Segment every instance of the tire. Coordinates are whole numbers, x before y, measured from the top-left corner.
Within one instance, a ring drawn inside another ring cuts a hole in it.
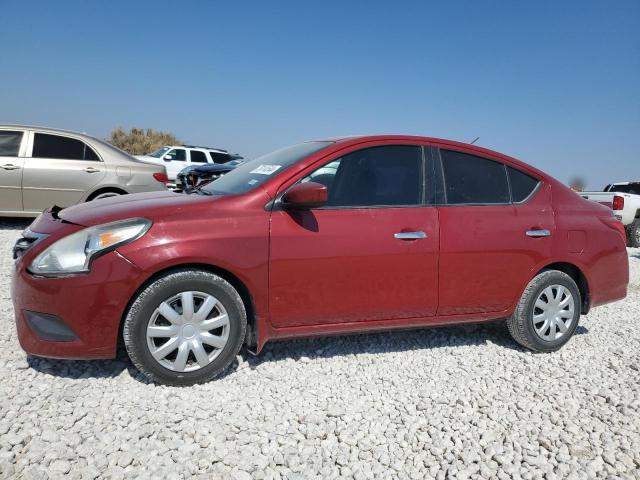
[[[539,274],[529,282],[512,316],[507,319],[507,326],[512,337],[521,345],[536,352],[551,352],[559,350],[562,346],[568,342],[576,330],[581,312],[581,298],[579,290],[575,282],[569,275],[557,270],[546,270]],[[561,331],[564,326],[565,332]],[[562,308],[563,303],[567,304]]]
[[[628,246],[634,248],[640,248],[640,218],[636,218],[627,228]]]
[[[126,194],[125,192],[118,191],[114,190],[110,190],[108,191],[104,191],[93,195],[87,199],[87,202],[103,199]]]
[[[244,341],[247,325],[246,311],[240,295],[228,282],[215,274],[198,270],[185,269],[171,272],[159,278],[142,290],[133,301],[126,315],[123,328],[123,340],[131,361],[150,381],[167,385],[184,386],[206,382],[220,375],[234,360]]]

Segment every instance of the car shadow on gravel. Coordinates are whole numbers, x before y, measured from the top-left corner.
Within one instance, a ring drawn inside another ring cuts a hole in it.
[[[126,370],[130,371],[132,377],[137,377],[138,373],[130,363],[126,357],[119,354],[116,360],[60,360],[28,356],[27,360],[29,367],[41,373],[63,378],[79,379],[112,378],[118,377]]]
[[[0,229],[5,230],[23,230],[29,226],[33,222],[34,218],[0,218]]]
[[[404,352],[442,348],[453,348],[469,346],[479,346],[491,343],[503,348],[524,352],[529,352],[513,340],[503,322],[494,322],[485,324],[476,324],[374,333],[340,336],[323,337],[267,343],[259,356],[253,356],[244,349],[240,355],[249,368],[253,369],[264,363],[289,359],[295,360],[337,357],[371,353],[378,354]],[[38,372],[63,378],[78,379],[115,378],[126,373],[135,380],[146,385],[150,383],[133,365],[129,360],[125,350],[121,347],[115,360],[59,360],[35,357],[27,357],[28,365]],[[238,360],[234,362],[218,379],[232,375],[239,367]],[[588,334],[589,330],[583,326],[578,326],[574,335]]]
[[[503,348],[524,352],[529,352],[512,339],[504,322],[499,321],[482,324],[474,324],[363,334],[345,336],[323,337],[267,343],[259,356],[243,355],[252,369],[265,362],[289,359],[298,360],[302,358],[312,359],[344,356],[368,353],[389,353],[471,346],[479,346],[491,343]],[[574,335],[588,334],[588,329],[583,326],[578,326]]]

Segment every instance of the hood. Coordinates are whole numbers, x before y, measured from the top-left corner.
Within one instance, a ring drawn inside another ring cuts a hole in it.
[[[65,221],[86,227],[134,217],[144,217],[152,220],[169,215],[179,215],[182,210],[197,204],[209,204],[214,199],[222,197],[220,196],[187,195],[166,191],[154,192],[124,195],[102,199],[76,205],[59,211],[56,215]]]

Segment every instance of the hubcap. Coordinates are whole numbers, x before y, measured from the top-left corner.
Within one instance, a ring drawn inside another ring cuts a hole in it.
[[[159,364],[173,371],[182,372],[194,371],[207,366],[218,356],[227,343],[229,334],[229,321],[226,309],[214,296],[205,293],[194,291],[185,291],[171,297],[161,303],[151,316],[146,331],[147,345],[152,356]]]
[[[557,340],[565,335],[574,321],[575,305],[574,299],[569,289],[561,285],[551,285],[542,291],[535,303],[533,311],[533,322],[534,328],[538,336],[544,340],[549,341]]]

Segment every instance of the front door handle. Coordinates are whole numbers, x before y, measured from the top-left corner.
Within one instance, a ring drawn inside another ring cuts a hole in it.
[[[532,237],[536,238],[541,237],[547,237],[551,236],[551,234],[550,230],[546,229],[533,229],[527,231],[526,234],[528,237]]]
[[[5,165],[1,165],[0,168],[2,168],[6,170],[13,170],[20,169],[21,167],[16,165],[10,164],[3,164]]]
[[[414,231],[412,232],[399,232],[394,234],[394,238],[404,240],[409,240],[422,239],[427,238],[427,234],[425,232],[421,231]]]
[[[95,173],[100,172],[100,170],[93,167],[88,167],[84,169],[85,172],[90,173]]]

